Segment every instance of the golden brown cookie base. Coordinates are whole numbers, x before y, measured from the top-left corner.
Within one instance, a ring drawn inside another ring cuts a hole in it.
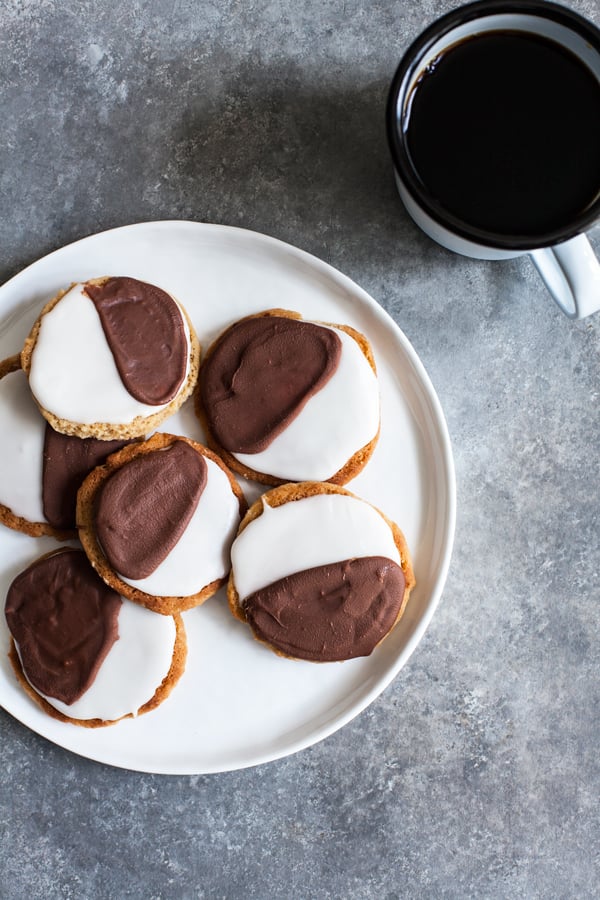
[[[255,519],[262,515],[265,501],[269,507],[275,508],[290,502],[321,494],[339,494],[360,499],[354,494],[340,486],[325,482],[316,482],[288,483],[266,492],[250,507],[239,526],[238,535]],[[379,514],[391,529],[395,544],[400,554],[401,566],[405,579],[405,588],[401,605],[396,619],[391,628],[378,645],[387,637],[400,620],[408,602],[410,594],[416,583],[410,555],[405,538],[400,528],[379,509],[370,504]],[[247,620],[240,603],[232,569],[229,578],[227,592],[229,607],[233,616],[246,624]],[[295,659],[277,649],[267,642],[260,639],[252,631],[254,638],[278,655],[286,658]]]
[[[150,700],[145,703],[135,714],[131,713],[114,720],[92,719],[77,719],[66,716],[56,709],[30,685],[24,674],[14,641],[11,637],[9,658],[17,679],[27,694],[50,716],[62,722],[88,728],[93,728],[109,726],[128,718],[135,718],[156,708],[167,698],[181,677],[185,669],[187,654],[187,640],[184,625],[181,616],[177,614],[173,616],[176,628],[176,635],[171,665],[169,671]]]
[[[16,514],[8,507],[0,502],[0,523],[12,529],[33,537],[50,536],[61,541],[77,537],[77,531],[56,529],[47,522],[32,522]],[[20,355],[18,354],[0,362],[0,380],[7,375],[17,371],[21,368]],[[42,463],[40,459],[40,473]]]
[[[17,354],[0,361],[0,379],[13,372],[18,371],[21,367],[20,354]]]
[[[280,485],[289,483],[289,479],[285,479],[253,470],[242,464],[230,453],[218,444],[211,431],[201,397],[200,383],[203,374],[201,366],[199,380],[195,391],[194,400],[195,412],[207,436],[207,443],[223,460],[230,469],[245,478],[267,485]],[[370,442],[360,449],[345,463],[343,467],[327,479],[328,483],[343,485],[356,477],[363,469],[372,455],[379,438],[379,430]],[[336,328],[346,333],[356,341],[374,373],[377,374],[375,362],[371,347],[366,337],[350,326],[324,322],[316,322],[316,324]],[[235,325],[248,319],[272,316],[301,320],[302,316],[298,312],[282,309],[274,308],[236,320]],[[202,365],[206,364],[220,338],[216,339],[206,352]]]
[[[215,462],[228,478],[232,491],[238,500],[241,517],[246,513],[247,504],[240,486],[219,457],[206,447],[186,437],[158,432],[145,442],[127,446],[109,457],[104,464],[96,468],[84,481],[78,493],[76,515],[80,541],[93,567],[104,581],[125,597],[157,613],[172,615],[200,605],[217,591],[227,580],[227,575],[205,586],[196,594],[182,597],[170,596],[154,596],[133,587],[121,579],[109,564],[97,539],[94,526],[95,499],[100,488],[115,470],[138,456],[169,447],[174,441],[185,441],[203,456]]]
[[[2,504],[0,504],[0,523],[14,530],[33,537],[49,536],[61,541],[77,538],[77,530],[61,530],[53,528],[49,523],[34,523],[14,514],[10,509]]]
[[[177,411],[192,393],[198,379],[201,351],[200,345],[194,328],[186,310],[178,301],[178,306],[188,326],[190,339],[190,360],[189,371],[186,381],[174,399],[162,409],[148,416],[138,416],[129,423],[119,424],[98,422],[94,423],[78,423],[58,417],[38,403],[41,413],[55,431],[82,438],[93,437],[103,440],[126,439],[144,436],[154,430],[166,419]],[[76,283],[72,283],[67,289],[62,290],[45,305],[33,326],[21,352],[21,366],[29,377],[32,358],[43,317],[49,312]],[[89,279],[87,283],[99,285],[108,280],[109,275],[101,278]]]

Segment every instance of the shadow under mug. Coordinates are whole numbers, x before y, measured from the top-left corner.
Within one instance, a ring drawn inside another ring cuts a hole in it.
[[[593,201],[566,225],[535,238],[519,236],[493,233],[458,219],[442,207],[428,191],[413,166],[407,144],[407,129],[412,95],[420,79],[445,51],[468,38],[488,32],[523,32],[557,42],[577,57],[600,83],[600,29],[581,16],[562,6],[542,0],[520,0],[514,3],[503,0],[476,0],[443,16],[426,29],[406,51],[395,74],[388,97],[386,116],[388,140],[394,164],[397,187],[406,209],[418,226],[436,242],[454,252],[477,259],[500,260],[529,254],[550,293],[566,315],[578,319],[600,310],[600,265],[584,232],[600,219],[600,158],[598,162],[598,193]]]

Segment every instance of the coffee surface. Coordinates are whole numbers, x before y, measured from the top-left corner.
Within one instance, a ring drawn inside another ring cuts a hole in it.
[[[537,237],[567,226],[593,203],[600,191],[600,84],[588,68],[573,54],[554,41],[519,31],[495,31],[470,37],[449,48],[425,69],[409,100],[408,120],[405,124],[407,145],[413,168],[430,196],[446,211],[468,225],[503,236]]]

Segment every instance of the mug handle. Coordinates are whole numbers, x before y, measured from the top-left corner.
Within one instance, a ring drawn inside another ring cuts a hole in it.
[[[531,251],[530,256],[551,295],[566,315],[574,319],[581,319],[600,310],[600,264],[586,236],[578,234],[576,237],[555,246]]]

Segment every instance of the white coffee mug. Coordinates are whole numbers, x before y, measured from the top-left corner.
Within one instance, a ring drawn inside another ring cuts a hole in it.
[[[502,260],[529,254],[553,298],[567,316],[579,319],[600,310],[600,265],[584,232],[600,219],[600,183],[595,201],[576,218],[558,231],[550,232],[532,246],[528,246],[526,239],[488,233],[446,214],[430,196],[413,168],[406,145],[406,129],[411,94],[428,67],[449,48],[466,39],[486,32],[517,31],[538,35],[556,42],[578,57],[600,83],[600,29],[581,16],[560,5],[542,0],[478,0],[452,11],[429,26],[406,51],[395,74],[388,97],[386,120],[389,144],[393,159],[398,190],[408,212],[418,226],[436,242],[454,252],[477,259]]]

